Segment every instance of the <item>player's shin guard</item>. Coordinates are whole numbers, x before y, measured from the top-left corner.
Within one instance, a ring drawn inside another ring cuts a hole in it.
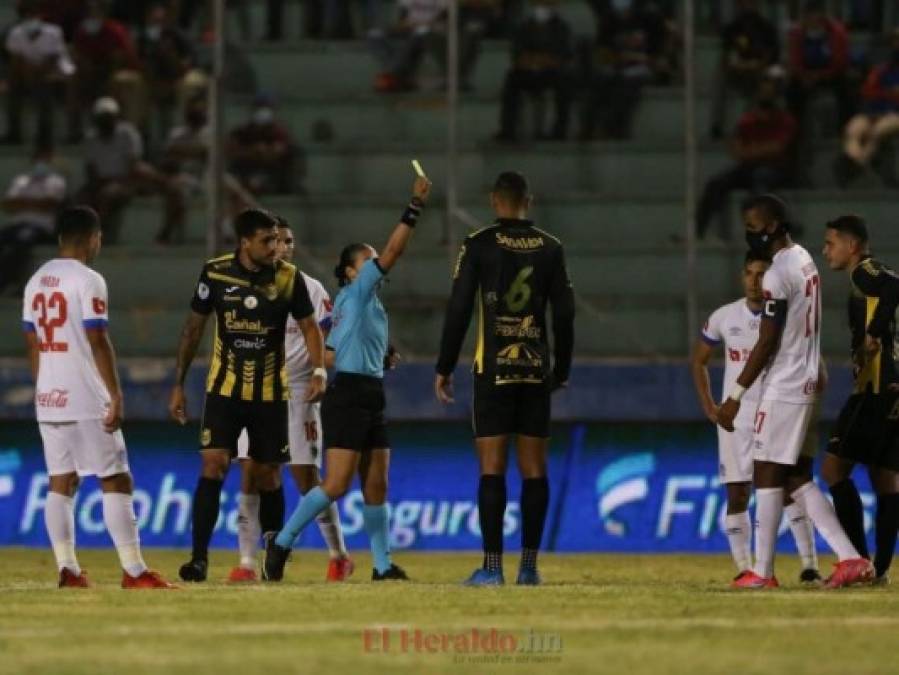
[[[875,527],[876,537],[876,550],[874,562],[876,573],[878,577],[884,576],[890,568],[897,540],[897,528],[899,528],[899,494],[878,495]]]
[[[830,487],[830,492],[833,499],[833,503],[836,514],[843,529],[850,541],[861,557],[868,558],[869,554],[864,527],[864,513],[860,495],[852,479],[848,477]]]
[[[277,536],[276,541],[277,545],[287,549],[291,548],[302,530],[324,510],[328,508],[332,501],[319,485],[302,497],[300,502]]]
[[[241,493],[239,497],[238,528],[238,539],[240,555],[240,566],[246,569],[255,569],[259,542],[261,535],[260,519],[259,515],[260,509],[260,498],[258,494],[247,494]]]
[[[808,516],[829,546],[841,561],[854,559],[860,556],[841,526],[833,508],[813,481],[809,481],[792,493],[791,498],[803,506]]]
[[[478,495],[479,518],[482,535],[484,555],[483,568],[492,571],[502,571],[503,537],[503,522],[507,499],[505,475],[481,475],[479,484]]]
[[[192,519],[192,560],[207,560],[209,543],[219,514],[221,492],[223,481],[201,477],[198,481],[194,496]]]
[[[751,540],[752,534],[752,526],[749,511],[735,514],[727,514],[725,518],[725,531],[734,562],[738,572],[743,572],[752,568]]]
[[[369,538],[373,559],[373,567],[379,574],[383,574],[390,569],[392,562],[390,555],[389,542],[388,514],[386,505],[367,505],[363,506],[363,514],[364,528]]]
[[[529,478],[522,481],[521,503],[522,517],[522,553],[521,568],[532,570],[537,569],[537,557],[541,542],[549,503],[549,483],[546,476],[538,478]]]
[[[272,532],[279,532],[284,525],[285,513],[285,500],[283,486],[279,486],[277,489],[269,491],[260,491],[259,495],[260,497],[259,518],[261,527],[263,533]]]
[[[348,554],[345,543],[340,522],[338,508],[336,502],[330,505],[330,507],[318,515],[317,520],[321,533],[328,547],[331,558],[335,558],[346,557]]]
[[[47,494],[45,509],[45,524],[57,564],[59,570],[68,569],[77,576],[82,572],[77,560],[75,550],[74,498],[52,491]]]
[[[815,535],[814,526],[802,506],[795,501],[785,507],[786,514],[792,534],[794,538],[801,561],[803,570],[818,570],[818,562],[815,541]]]
[[[756,560],[754,571],[760,578],[771,579],[774,575],[774,564],[776,544],[779,526],[783,515],[783,488],[761,488],[756,490]]]
[[[103,494],[103,520],[117,550],[123,570],[131,577],[138,577],[148,569],[141,555],[138,531],[132,495],[128,494],[110,492]]]

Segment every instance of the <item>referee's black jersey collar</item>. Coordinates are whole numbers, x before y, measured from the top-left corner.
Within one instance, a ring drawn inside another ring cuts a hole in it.
[[[533,227],[533,221],[529,219],[503,218],[497,218],[494,222],[495,225],[506,226],[529,227]]]

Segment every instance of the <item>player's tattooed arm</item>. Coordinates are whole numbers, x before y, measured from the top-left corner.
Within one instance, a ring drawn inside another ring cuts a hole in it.
[[[170,397],[169,406],[170,416],[183,425],[187,423],[187,417],[186,413],[187,405],[184,389],[184,383],[191,364],[195,356],[204,331],[208,316],[197,312],[191,311],[182,329],[177,355],[175,384]]]

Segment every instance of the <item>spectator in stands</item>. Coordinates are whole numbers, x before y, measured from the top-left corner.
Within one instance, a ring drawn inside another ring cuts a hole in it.
[[[209,154],[211,143],[211,132],[208,123],[208,109],[206,97],[201,95],[190,100],[185,107],[184,123],[172,129],[166,144],[162,170],[171,176],[175,176],[182,186],[186,198],[199,196],[205,193],[205,183],[208,177]],[[225,188],[228,201],[228,216],[232,217],[244,209],[256,206],[256,202],[233,175],[225,173]]]
[[[43,2],[42,14],[45,21],[61,27],[67,44],[73,39],[76,29],[87,15],[87,0],[53,0],[49,2]]]
[[[521,24],[515,35],[512,46],[512,66],[508,72],[503,88],[499,131],[495,140],[502,142],[514,142],[518,140],[518,130],[523,95],[527,95],[536,101],[536,137],[542,139],[564,140],[567,134],[572,93],[571,78],[571,66],[573,54],[572,32],[570,26],[556,11],[556,0],[536,0],[532,12]],[[546,91],[553,91],[555,103],[555,120],[549,135],[544,131],[543,98]]]
[[[797,131],[797,124],[792,115],[780,106],[777,81],[769,78],[762,81],[759,86],[755,105],[740,118],[730,147],[737,164],[711,178],[706,185],[697,208],[697,232],[699,239],[703,238],[713,217],[722,213],[726,206],[729,193],[735,190],[749,190],[755,192],[767,192],[788,186],[793,182],[792,150]]]
[[[805,5],[800,22],[791,29],[789,35],[788,73],[790,78],[787,94],[789,108],[801,126],[806,122],[806,109],[809,102],[823,91],[830,91],[836,99],[840,126],[844,125],[853,113],[853,99],[850,93],[847,76],[849,67],[849,38],[845,26],[827,13],[823,2],[819,0],[808,0]]]
[[[84,151],[86,182],[81,192],[81,200],[92,205],[100,215],[107,243],[117,243],[122,210],[136,194],[157,194],[164,198],[165,208],[162,226],[157,236],[157,242],[168,243],[184,236],[185,201],[183,191],[177,179],[158,171],[143,160],[143,144],[139,133],[134,125],[122,119],[118,103],[110,97],[98,99],[93,108],[94,127],[86,140]]]
[[[21,20],[6,35],[6,49],[9,60],[7,103],[7,134],[3,142],[14,144],[22,143],[22,119],[23,107],[27,101],[33,102],[38,112],[37,146],[50,146],[54,141],[54,103],[74,72],[74,65],[69,56],[61,28],[41,20],[40,0],[19,0],[19,12]]]
[[[73,92],[69,105],[69,113],[74,137],[70,140],[79,141],[82,134],[82,110],[88,108],[93,101],[114,91],[120,95],[124,92],[130,94],[132,88],[139,83],[139,62],[129,31],[123,24],[107,17],[104,0],[88,0],[88,14],[76,30],[72,45],[73,56],[77,67]],[[133,111],[128,110],[129,118]]]
[[[779,42],[777,28],[758,9],[758,0],[737,0],[737,17],[723,28],[721,58],[715,73],[711,115],[711,136],[715,139],[722,139],[726,121],[727,102],[729,90],[736,90],[746,98],[753,96],[767,72],[779,59]]]
[[[189,39],[178,27],[174,19],[174,15],[165,4],[160,3],[149,6],[143,28],[138,37],[138,52],[144,71],[145,79],[148,86],[148,101],[158,112],[158,129],[161,134],[167,134],[172,125],[182,82],[184,78],[196,63],[196,57]]]
[[[892,172],[893,157],[880,156],[879,152],[886,141],[899,134],[899,28],[892,33],[890,44],[891,50],[889,60],[873,68],[867,78],[862,89],[862,112],[851,118],[844,131],[844,152],[836,160],[834,171],[838,185],[844,188],[872,165],[886,183],[895,186],[895,177]]]
[[[14,178],[2,202],[3,209],[7,212],[7,223],[0,232],[0,292],[4,291],[11,285],[15,285],[14,290],[18,295],[31,269],[31,250],[35,245],[54,243],[55,216],[66,198],[66,179],[53,168],[53,151],[47,147],[37,151],[30,169]]]
[[[227,156],[232,174],[255,195],[274,194],[286,194],[303,191],[298,183],[302,176],[295,174],[298,151],[287,127],[275,118],[274,100],[269,96],[262,94],[255,98],[250,121],[230,131],[227,142]]]
[[[603,138],[622,139],[631,138],[633,119],[640,102],[643,87],[651,83],[668,81],[672,64],[666,56],[667,29],[664,17],[653,7],[645,7],[639,3],[628,0],[608,3],[603,0],[593,0],[594,9],[597,13],[598,26],[596,46],[587,62],[588,88],[585,100],[581,140],[591,140],[598,122]]]

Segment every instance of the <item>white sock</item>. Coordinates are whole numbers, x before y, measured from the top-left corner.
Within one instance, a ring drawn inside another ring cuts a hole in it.
[[[329,508],[319,514],[316,518],[318,524],[322,535],[328,547],[331,558],[346,557],[347,553],[339,517],[339,510],[336,502],[332,502]]]
[[[45,523],[59,571],[66,567],[77,576],[82,572],[76,558],[75,546],[74,502],[73,498],[52,491],[47,494],[45,509]]]
[[[816,550],[814,525],[808,517],[803,506],[795,501],[785,507],[785,510],[791,531],[795,540],[803,568],[818,570],[818,562]]]
[[[727,537],[734,562],[739,573],[752,568],[751,540],[752,525],[748,510],[741,513],[725,515],[725,533]]]
[[[239,497],[238,528],[238,537],[240,556],[240,566],[246,569],[255,569],[256,565],[259,542],[261,535],[261,526],[259,520],[260,498],[258,494],[247,494],[241,493]]]
[[[103,492],[103,520],[117,550],[123,570],[130,576],[137,577],[148,569],[141,554],[137,524],[133,506],[133,496],[129,494],[110,492]]]
[[[802,505],[806,513],[829,546],[841,561],[860,557],[842,528],[833,507],[813,481],[809,481],[794,492],[791,496],[794,501]]]
[[[774,564],[779,527],[783,512],[783,488],[761,488],[756,490],[756,560],[754,570],[757,575],[766,578],[774,577]]]

